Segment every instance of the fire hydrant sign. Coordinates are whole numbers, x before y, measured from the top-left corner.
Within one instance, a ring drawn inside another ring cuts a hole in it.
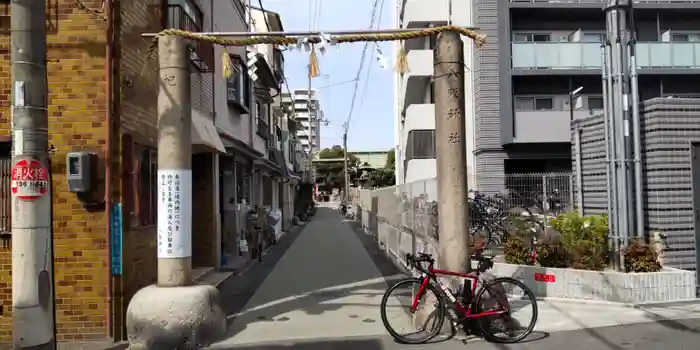
[[[11,187],[12,195],[17,198],[22,200],[31,201],[38,199],[48,194],[49,186],[49,174],[47,169],[39,161],[23,159],[16,162],[12,170],[11,181]]]
[[[173,170],[158,170],[157,232],[158,258],[183,258],[192,256],[192,175],[191,170],[177,169]]]

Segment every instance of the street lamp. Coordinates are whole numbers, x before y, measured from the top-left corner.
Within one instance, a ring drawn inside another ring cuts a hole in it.
[[[570,116],[570,121],[574,121],[574,102],[577,98],[581,97],[580,95],[583,90],[582,86],[572,91],[570,91],[569,96]]]

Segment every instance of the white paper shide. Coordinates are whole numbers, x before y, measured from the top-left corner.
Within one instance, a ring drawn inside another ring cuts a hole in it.
[[[192,174],[191,170],[179,169],[171,170],[158,170],[158,206],[157,229],[158,258],[180,258],[192,256]]]

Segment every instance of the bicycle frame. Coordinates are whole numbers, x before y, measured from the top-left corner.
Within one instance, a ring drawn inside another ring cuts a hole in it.
[[[413,312],[417,308],[420,298],[424,292],[431,280],[433,280],[462,315],[465,319],[483,317],[503,314],[509,312],[508,308],[501,305],[504,310],[488,311],[477,313],[472,313],[472,304],[464,306],[450,290],[436,278],[440,275],[457,277],[467,279],[471,281],[471,293],[472,299],[476,294],[476,288],[480,279],[479,274],[474,272],[467,273],[463,273],[445,270],[435,269],[432,264],[427,267],[428,274],[424,274],[422,283],[417,294],[414,298],[411,309]],[[482,288],[488,288],[484,282],[481,282]]]

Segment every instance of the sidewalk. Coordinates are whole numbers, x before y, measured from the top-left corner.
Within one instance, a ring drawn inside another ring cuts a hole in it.
[[[230,316],[227,339],[211,347],[218,349],[248,348],[253,349],[289,348],[294,349],[396,349],[406,347],[393,343],[382,326],[379,314],[379,305],[383,294],[392,280],[403,276],[377,247],[370,237],[343,220],[340,214],[330,205],[318,207],[317,214],[302,231],[289,234],[276,246],[267,253],[263,263],[253,265],[247,272],[226,281],[220,286],[223,306]],[[531,342],[512,346],[518,348],[558,349],[555,344],[566,344],[566,337],[586,339],[587,346],[580,349],[627,348],[624,344],[613,347],[609,345],[630,340],[603,340],[595,334],[595,329],[608,332],[614,338],[625,339],[633,334],[641,335],[668,332],[684,333],[668,340],[691,344],[700,342],[700,332],[685,331],[684,327],[695,327],[700,321],[690,321],[692,326],[673,320],[686,319],[700,319],[700,305],[685,305],[639,309],[614,305],[544,301],[539,303],[539,321]],[[441,349],[464,348],[462,343],[455,340],[439,344]],[[475,341],[474,349],[502,349],[505,347]],[[439,346],[435,344],[417,347],[426,349]],[[683,347],[664,346],[668,349],[683,349]]]

